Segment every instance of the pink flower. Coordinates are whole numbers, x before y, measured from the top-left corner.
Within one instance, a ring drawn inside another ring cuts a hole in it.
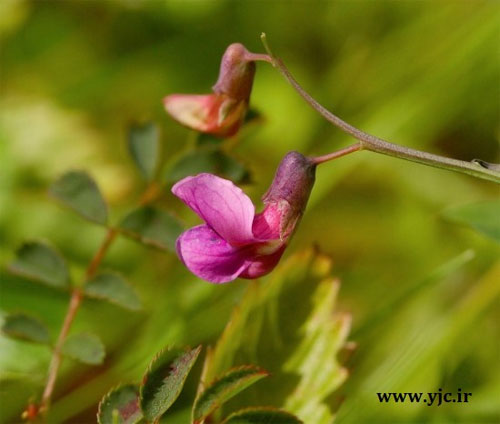
[[[271,186],[263,198],[265,209],[256,215],[254,205],[246,194],[231,182],[211,174],[201,174],[183,179],[173,186],[172,192],[184,202],[204,220],[205,224],[194,227],[181,234],[177,241],[177,253],[189,270],[199,277],[213,283],[223,283],[231,281],[238,277],[253,279],[269,273],[278,263],[304,211],[315,177],[315,165],[311,160],[296,152],[290,152],[282,160]]]
[[[202,95],[176,94],[170,95],[164,98],[164,105],[168,113],[176,120],[183,125],[201,132],[213,134],[222,137],[229,137],[236,133],[243,122],[248,106],[256,67],[255,60],[269,60],[268,56],[249,53],[242,44],[234,43],[227,48],[223,56],[218,81],[213,87],[213,94]]]

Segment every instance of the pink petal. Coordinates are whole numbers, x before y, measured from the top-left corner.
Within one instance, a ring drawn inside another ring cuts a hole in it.
[[[280,230],[281,226],[282,212],[278,204],[273,203],[272,205],[267,205],[263,211],[255,216],[252,229],[254,236],[258,239],[263,241],[267,240],[280,239]]]
[[[164,98],[164,105],[166,110],[175,120],[184,125],[202,132],[208,131],[210,124],[210,118],[213,114],[213,110],[218,110],[220,103],[216,95],[192,95],[174,94]]]
[[[273,270],[278,263],[282,256],[286,247],[285,243],[278,250],[273,253],[268,255],[257,256],[250,260],[249,266],[240,273],[239,277],[249,279],[255,279],[267,274]]]
[[[230,181],[207,173],[191,177],[187,177],[175,184],[171,191],[192,209],[221,237],[229,243],[235,246],[247,244],[254,242],[255,238],[252,231],[252,225],[255,213],[254,205],[244,192]]]
[[[222,137],[228,137],[233,135],[237,132],[246,112],[246,102],[239,102],[224,95],[213,94],[203,95],[174,94],[166,97],[163,100],[166,111],[176,120],[183,125],[195,130],[206,133],[210,133]]]
[[[177,252],[182,261],[193,274],[203,279],[213,283],[223,283],[231,281],[238,277],[249,265],[248,249],[239,249],[232,246],[228,243],[207,225],[201,225],[190,229],[183,233],[177,240]]]

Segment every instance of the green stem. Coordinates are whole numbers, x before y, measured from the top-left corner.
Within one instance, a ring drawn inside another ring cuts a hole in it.
[[[481,160],[463,161],[445,157],[394,144],[364,132],[349,124],[329,111],[321,105],[307,93],[293,77],[282,61],[282,60],[274,56],[269,47],[267,41],[266,36],[263,32],[261,39],[274,67],[276,67],[285,78],[306,101],[312,107],[331,123],[360,141],[363,149],[435,167],[463,173],[479,178],[495,182],[500,184],[500,173],[495,167],[495,165],[490,165]]]

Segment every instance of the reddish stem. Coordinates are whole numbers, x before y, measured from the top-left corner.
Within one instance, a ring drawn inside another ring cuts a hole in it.
[[[39,410],[43,413],[46,413],[50,404],[62,358],[62,349],[68,334],[77,312],[81,304],[82,298],[82,292],[80,288],[74,288],[72,292],[68,308],[55,346],[53,350],[51,361],[49,367],[48,375]],[[85,273],[85,282],[94,276],[101,262],[110,246],[118,233],[116,229],[110,228],[107,233],[100,247],[89,264]]]
[[[347,147],[322,156],[314,157],[310,158],[313,163],[317,165],[326,162],[346,155],[352,153],[356,151],[362,150],[362,146],[360,142]]]

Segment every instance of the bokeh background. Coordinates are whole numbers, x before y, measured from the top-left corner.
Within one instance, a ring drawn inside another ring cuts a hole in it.
[[[66,169],[86,169],[96,178],[117,219],[129,209],[144,188],[128,155],[125,140],[130,122],[153,120],[160,126],[166,168],[193,147],[193,132],[177,125],[165,115],[161,100],[167,93],[208,93],[217,76],[220,58],[227,45],[238,40],[254,52],[263,52],[259,37],[264,30],[272,47],[306,89],[325,106],[359,128],[393,142],[465,160],[480,158],[490,162],[499,161],[500,73],[500,7],[497,1],[272,1],[268,2],[200,1],[0,1],[1,70],[0,127],[0,309],[3,313],[27,309],[45,322],[56,335],[67,305],[67,296],[30,283],[3,270],[24,239],[48,239],[70,260],[74,276],[81,275],[105,232],[50,202],[45,189]],[[329,401],[339,423],[500,423],[500,293],[499,246],[491,238],[446,218],[447,209],[499,198],[498,186],[492,183],[363,151],[321,166],[308,209],[284,259],[313,245],[333,258],[333,274],[342,280],[337,309],[353,315],[351,338],[359,346],[346,361],[350,377]],[[52,422],[92,423],[99,397],[120,381],[135,381],[156,351],[166,344],[214,343],[249,283],[243,280],[221,286],[210,285],[193,277],[172,254],[149,249],[120,237],[103,264],[121,271],[134,283],[146,306],[146,312],[131,315],[111,306],[92,303],[84,305],[74,327],[96,331],[107,345],[108,359],[97,369],[65,361],[55,395]],[[251,103],[261,117],[225,146],[250,172],[244,188],[257,204],[282,156],[290,150],[323,155],[352,141],[311,110],[271,66],[259,63]],[[49,356],[47,349],[0,337],[1,422],[18,422],[24,404],[43,387]],[[470,403],[427,407],[422,404],[379,404],[376,392],[436,390],[473,392]],[[164,204],[188,223],[198,222],[192,213],[166,191]]]

